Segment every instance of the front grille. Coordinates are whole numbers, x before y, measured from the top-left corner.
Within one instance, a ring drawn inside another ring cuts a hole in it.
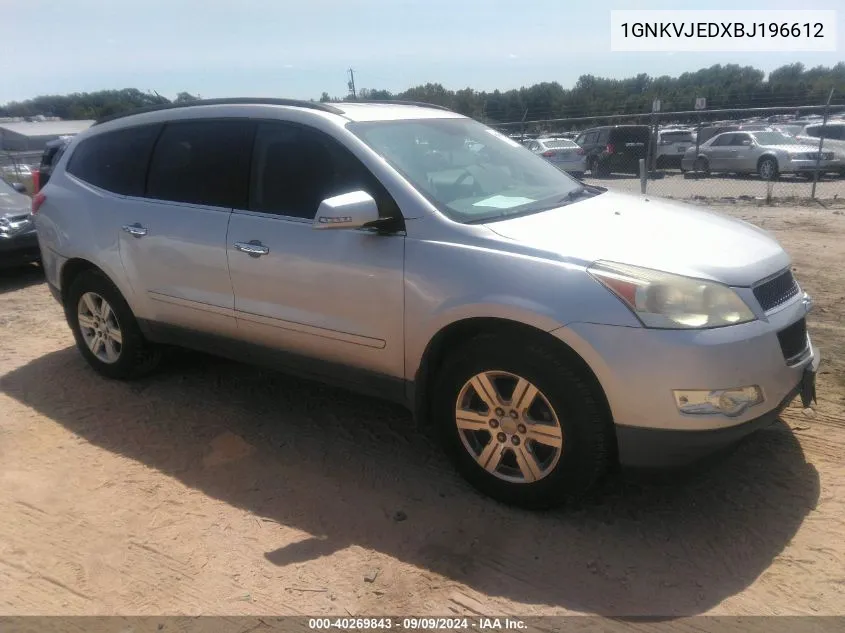
[[[777,334],[784,358],[789,362],[801,356],[808,346],[808,340],[806,326],[806,322],[804,318],[794,323],[781,331]]]
[[[791,271],[787,270],[774,278],[759,285],[753,288],[753,292],[765,313],[785,303],[794,297],[799,293],[799,287],[793,276]]]

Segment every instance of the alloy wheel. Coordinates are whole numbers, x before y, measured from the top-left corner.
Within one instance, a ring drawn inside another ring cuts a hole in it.
[[[95,357],[103,363],[112,364],[117,362],[120,358],[122,347],[122,332],[115,312],[106,300],[98,294],[93,292],[86,292],[80,298],[77,308],[77,320],[82,337],[88,348]]]
[[[474,376],[463,386],[458,395],[455,410],[455,421],[463,446],[482,468],[499,479],[514,483],[529,483],[541,480],[555,468],[563,451],[564,437],[558,416],[547,397],[527,379],[509,372],[499,371],[485,371]]]

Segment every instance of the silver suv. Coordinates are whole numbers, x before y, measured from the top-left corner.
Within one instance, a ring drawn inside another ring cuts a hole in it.
[[[139,376],[155,367],[163,344],[185,346],[284,369],[404,403],[429,428],[436,429],[454,463],[473,485],[499,500],[531,507],[549,506],[593,488],[612,465],[656,466],[688,463],[769,424],[799,392],[807,407],[813,399],[818,356],[805,329],[810,300],[793,278],[788,255],[768,234],[748,224],[678,204],[612,193],[580,183],[507,137],[473,120],[436,107],[403,103],[330,104],[238,99],[161,108],[103,121],[75,137],[32,204],[48,285],[62,305],[82,356],[102,376],[121,379]]]

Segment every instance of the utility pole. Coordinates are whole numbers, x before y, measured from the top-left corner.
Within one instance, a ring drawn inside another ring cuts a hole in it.
[[[354,79],[354,71],[351,67],[348,70],[350,81],[349,79],[348,86],[351,95],[353,99],[357,99],[357,97]]]
[[[828,119],[830,104],[834,91],[832,87],[831,89],[826,102],[823,116],[823,120],[821,128],[818,148],[818,152],[816,160],[816,167],[814,171],[812,188],[811,193],[811,199],[815,199],[816,189],[819,178],[819,173],[821,157],[826,127]]]

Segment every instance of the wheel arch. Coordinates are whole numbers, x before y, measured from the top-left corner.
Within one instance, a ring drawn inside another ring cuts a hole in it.
[[[605,392],[594,371],[578,353],[565,343],[551,334],[534,326],[499,317],[467,317],[453,322],[443,327],[433,336],[424,349],[421,360],[415,376],[412,402],[414,417],[418,425],[428,429],[430,410],[430,392],[436,376],[450,352],[465,342],[483,335],[501,336],[527,343],[537,343],[552,349],[566,359],[588,382],[606,415],[608,420],[612,420],[611,410]]]
[[[76,278],[81,274],[88,271],[94,272],[100,274],[116,287],[132,310],[137,316],[136,307],[134,304],[131,289],[124,287],[120,280],[116,276],[109,273],[106,269],[83,257],[71,257],[64,262],[58,272],[60,298],[63,305],[66,303],[67,295],[70,287]]]

